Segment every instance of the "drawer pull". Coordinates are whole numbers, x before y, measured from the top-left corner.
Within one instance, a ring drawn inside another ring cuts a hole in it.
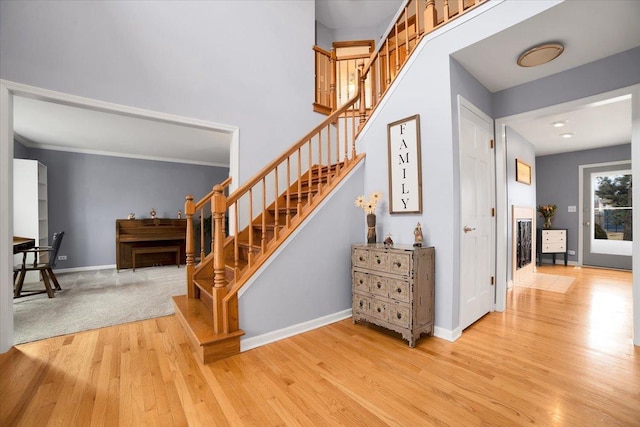
[[[401,319],[402,318],[402,314],[399,312],[397,312],[397,319]]]
[[[361,279],[359,280],[359,284],[363,285],[361,284],[363,284],[363,280]]]
[[[402,294],[402,288],[398,287],[396,290],[396,292],[400,294],[401,292]]]
[[[393,264],[399,268],[401,267],[401,263],[400,262],[396,262]]]
[[[381,282],[377,282],[377,288],[380,289],[381,287]]]
[[[379,306],[377,309],[378,314],[379,313],[381,312],[381,308]]]
[[[364,305],[362,301],[359,302],[359,307],[362,308],[363,308],[363,304]]]
[[[359,259],[359,261],[364,261],[365,260],[364,257],[360,256]]]
[[[379,259],[376,260],[378,264],[381,264],[381,260]]]

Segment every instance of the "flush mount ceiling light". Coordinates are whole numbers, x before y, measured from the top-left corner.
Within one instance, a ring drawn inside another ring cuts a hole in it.
[[[555,121],[551,123],[552,126],[558,128],[563,127],[566,123],[566,121]]]
[[[571,138],[576,134],[572,132],[567,132],[569,133],[563,133],[559,135],[563,138]]]
[[[546,43],[532,48],[521,54],[517,60],[517,64],[522,67],[533,67],[548,63],[558,57],[564,51],[564,46],[559,43]]]

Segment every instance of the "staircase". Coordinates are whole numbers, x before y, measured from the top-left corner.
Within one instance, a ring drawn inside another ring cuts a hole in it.
[[[240,353],[240,338],[244,333],[239,327],[238,292],[313,211],[364,158],[364,154],[356,151],[357,135],[423,36],[479,4],[483,0],[426,0],[424,13],[420,13],[418,0],[406,2],[385,42],[365,63],[358,64],[358,89],[351,99],[332,113],[319,125],[232,193],[226,194],[231,178],[213,188],[211,192],[195,203],[192,195],[187,196],[185,206],[187,222],[186,251],[187,295],[173,297],[177,317],[181,322],[202,362],[207,363]],[[212,220],[211,251],[207,254],[204,218],[210,213]],[[199,249],[195,248],[195,231],[199,229]],[[224,226],[228,218],[229,230]]]

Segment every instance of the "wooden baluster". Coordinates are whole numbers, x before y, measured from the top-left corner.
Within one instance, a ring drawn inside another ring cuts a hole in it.
[[[464,9],[464,0],[458,0],[458,16],[459,16],[463,13]]]
[[[437,13],[435,5],[435,0],[427,0],[424,14],[425,26],[425,34],[433,30],[437,24]]]
[[[185,206],[184,209],[187,223],[186,228],[186,244],[185,248],[186,256],[186,282],[187,288],[186,292],[188,298],[198,298],[193,281],[194,271],[195,271],[194,260],[194,250],[193,223],[193,215],[195,211],[195,206],[193,202],[193,195],[190,194],[186,196]]]
[[[335,123],[336,141],[336,160],[337,164],[336,168],[336,175],[337,175],[340,169],[340,120],[341,119],[337,118]]]
[[[200,263],[204,262],[205,255],[204,246],[205,242],[204,237],[204,207],[199,210],[200,216]],[[211,249],[213,249],[213,236],[211,236]]]
[[[318,134],[318,178],[317,191],[317,195],[320,195],[322,191],[322,180],[321,178],[323,174],[322,169],[322,132],[321,130]]]
[[[239,203],[237,200],[234,204],[235,220],[234,219],[235,224],[234,241],[234,279],[237,279],[238,274],[239,270],[239,218]]]
[[[328,124],[326,130],[327,128],[327,161],[329,169],[329,173],[331,170],[332,161],[331,156],[331,124]],[[330,185],[332,181],[332,177],[330,172],[329,174],[327,183]]]
[[[420,24],[419,2],[419,1],[420,0],[414,0],[415,4],[415,23],[416,43],[416,47],[422,35]]]
[[[291,156],[287,157],[287,170],[286,193],[286,211],[285,222],[286,228],[289,228],[290,224],[290,199],[291,175],[290,166],[291,168],[290,161],[290,157]]]
[[[331,112],[335,111],[337,107],[336,96],[336,53],[334,48],[332,47],[331,51],[330,64],[330,102]]]
[[[394,26],[395,30],[395,34],[394,38],[395,42],[395,64],[394,79],[400,67],[399,58],[400,47],[400,43],[398,33],[398,23],[396,22]]]
[[[248,222],[249,220],[249,224],[248,231],[249,229],[248,244],[249,246],[247,256],[248,262],[249,267],[252,265],[253,249],[253,208],[252,204],[253,198],[253,186],[248,192],[249,199],[248,203],[249,215]]]
[[[355,144],[356,124],[355,120],[356,114],[356,113],[355,109],[352,110],[351,119],[351,137],[350,142],[351,140],[351,145]],[[355,159],[355,156],[353,156],[353,151],[354,153],[353,147],[351,153],[352,153],[351,160]]]
[[[298,159],[297,176],[298,189],[297,200],[297,215],[299,216],[301,213],[301,207],[302,189],[301,178],[302,180],[301,165],[302,161],[301,160],[301,148],[302,147],[298,148],[298,152],[297,161]]]
[[[446,23],[450,18],[449,2],[448,0],[444,0],[443,13],[443,23]]]
[[[214,285],[212,290],[213,304],[213,315],[214,333],[223,333],[223,299],[227,292],[225,276],[224,247],[223,225],[226,208],[226,198],[224,194],[224,190],[222,186],[216,185],[213,190],[212,203],[213,218],[212,227],[212,235],[214,235],[214,246],[213,250],[214,264]]]
[[[405,50],[405,58],[403,62],[404,63],[408,59],[410,50],[409,47],[409,34],[408,15],[409,11],[408,10],[408,6],[406,6],[404,11],[405,23],[405,45],[406,43]]]
[[[386,50],[386,81],[385,90],[386,92],[386,88],[390,85],[391,81],[390,66],[390,55],[389,44],[389,40],[387,40],[385,44]]]
[[[308,178],[308,194],[307,205],[311,204],[312,198],[312,165],[313,161],[312,160],[312,141],[313,140],[309,139],[308,144],[308,170],[307,174]]]
[[[359,116],[360,117],[359,124],[359,129],[361,129],[364,124],[366,120],[365,92],[365,78],[362,73],[364,66],[364,62],[361,62],[358,66],[358,70],[357,74],[359,82],[360,99]],[[354,137],[352,154],[355,158],[355,135]]]
[[[264,253],[266,248],[266,216],[267,212],[266,205],[266,177],[263,177],[262,182],[262,212],[261,216],[262,216],[261,226],[262,224],[261,243],[261,252]]]
[[[274,203],[275,207],[274,224],[274,240],[277,241],[278,239],[278,234],[279,212],[279,196],[278,173],[278,168],[276,165],[275,169],[274,184],[274,197],[275,201]]]
[[[348,116],[349,110],[348,110],[343,113],[340,113],[345,116],[343,116],[344,124],[344,158],[345,166],[349,164],[348,151],[349,146],[348,135]]]

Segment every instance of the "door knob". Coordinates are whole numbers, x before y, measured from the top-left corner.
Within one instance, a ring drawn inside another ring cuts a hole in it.
[[[471,231],[474,231],[475,229],[475,227],[464,226],[463,230],[464,230],[465,233],[467,233]]]

